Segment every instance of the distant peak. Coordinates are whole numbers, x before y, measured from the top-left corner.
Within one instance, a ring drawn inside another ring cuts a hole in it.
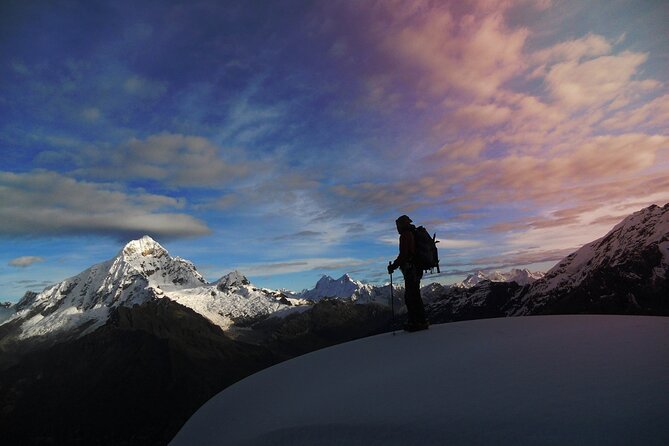
[[[123,249],[122,253],[127,256],[161,257],[167,255],[167,251],[157,242],[147,235],[145,235],[139,239],[128,242]]]
[[[217,287],[221,290],[229,289],[235,287],[239,287],[245,285],[250,285],[250,281],[242,274],[239,271],[235,270],[221,277],[217,282]]]
[[[336,279],[328,275],[322,275],[322,276],[318,282],[318,283],[322,284],[339,283],[344,283],[353,282],[353,280],[350,275],[347,273]]]

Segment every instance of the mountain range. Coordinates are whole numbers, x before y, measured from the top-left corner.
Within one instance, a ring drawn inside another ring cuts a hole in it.
[[[465,280],[464,280],[453,285],[462,288],[470,288],[479,284],[484,281],[499,282],[515,282],[521,285],[526,285],[544,277],[544,272],[532,272],[527,269],[513,269],[508,272],[492,271],[478,271],[473,274],[468,275]]]
[[[267,315],[297,305],[305,305],[306,301],[278,291],[255,287],[240,272],[234,271],[211,283],[206,282],[192,263],[179,257],[173,257],[158,243],[147,235],[125,245],[114,258],[91,267],[79,274],[47,288],[40,293],[28,292],[16,305],[5,310],[14,310],[4,322],[6,326],[4,339],[39,339],[56,335],[69,337],[82,336],[95,331],[107,322],[113,310],[120,307],[131,307],[160,299],[168,299],[189,308],[224,330],[229,328],[237,321]]]
[[[584,313],[669,315],[669,203],[662,207],[653,205],[628,216],[603,237],[585,245],[559,262],[542,277],[523,286],[515,282],[483,281],[472,287],[452,287],[444,290],[440,297],[427,306],[432,320],[442,322],[489,317],[519,316],[542,314],[571,314]]]
[[[402,287],[394,288],[396,318],[391,314],[389,286],[376,287],[356,281],[346,274],[337,280],[324,275],[313,289],[297,293],[258,288],[236,270],[209,284],[191,262],[171,255],[149,236],[127,243],[115,257],[37,293],[29,292],[15,305],[1,307],[6,319],[0,319],[0,430],[8,442],[31,444],[166,444],[194,411],[210,397],[240,379],[275,363],[330,345],[395,329],[403,322]],[[605,313],[669,315],[669,206],[652,206],[630,215],[603,237],[570,254],[543,276],[522,269],[508,273],[476,274],[454,287],[428,283],[422,290],[429,319],[434,323],[482,318],[565,313]]]

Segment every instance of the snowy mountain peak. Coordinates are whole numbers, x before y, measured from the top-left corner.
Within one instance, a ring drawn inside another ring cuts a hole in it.
[[[532,272],[527,269],[512,269],[508,272],[492,271],[478,271],[474,274],[470,274],[465,280],[454,285],[457,287],[464,288],[470,288],[484,281],[499,282],[515,282],[522,286],[533,282],[543,277],[545,273],[539,272]]]
[[[318,285],[325,286],[336,283],[338,284],[355,283],[355,281],[347,274],[343,274],[339,279],[335,279],[328,275],[323,275],[316,284]]]
[[[350,298],[357,292],[364,288],[363,284],[352,279],[348,274],[345,274],[338,279],[334,279],[327,275],[323,275],[316,284],[315,288],[303,292],[301,297],[315,301],[324,298]]]
[[[168,255],[168,251],[157,242],[147,235],[145,235],[139,239],[128,242],[122,250],[123,256],[130,257],[152,257],[159,258]]]
[[[612,229],[606,238],[616,233],[617,238],[626,239],[632,242],[642,242],[646,244],[652,243],[658,241],[669,234],[669,202],[661,207],[655,204],[634,213],[627,217]]]
[[[228,290],[233,288],[237,288],[246,285],[250,285],[250,281],[242,274],[236,270],[229,273],[220,278],[216,283],[218,290]]]

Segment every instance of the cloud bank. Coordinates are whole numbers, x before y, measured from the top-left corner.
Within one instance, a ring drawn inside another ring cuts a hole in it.
[[[108,235],[124,240],[146,234],[151,234],[159,238],[169,239],[209,234],[210,230],[205,223],[183,213],[173,211],[183,207],[184,203],[171,197],[136,191],[127,191],[119,185],[91,183],[77,180],[52,172],[40,170],[21,174],[0,171],[0,234],[12,236],[53,235]]]

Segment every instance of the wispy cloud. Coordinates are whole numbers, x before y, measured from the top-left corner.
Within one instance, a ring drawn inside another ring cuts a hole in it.
[[[234,268],[248,276],[259,276],[259,277],[310,271],[330,271],[354,268],[369,264],[371,260],[364,260],[352,258],[308,258],[304,259],[296,259],[291,261],[240,265]]]
[[[22,256],[10,260],[8,263],[11,266],[17,267],[24,268],[28,267],[36,263],[44,262],[46,260],[40,256]]]

